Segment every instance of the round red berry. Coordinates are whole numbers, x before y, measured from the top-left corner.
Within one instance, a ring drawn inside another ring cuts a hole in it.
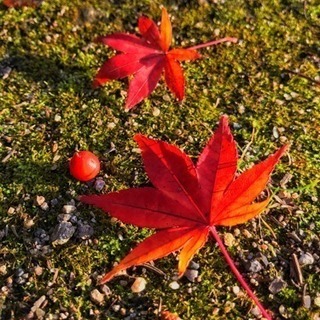
[[[98,157],[93,154],[92,152],[88,151],[79,151],[81,152],[76,152],[71,159],[69,164],[70,172],[71,175],[78,180],[83,181],[88,181],[96,177],[98,174],[100,170],[100,163]]]

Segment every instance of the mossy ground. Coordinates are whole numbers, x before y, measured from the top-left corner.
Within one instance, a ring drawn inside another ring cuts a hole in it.
[[[273,208],[263,218],[271,228],[258,221],[239,227],[241,232],[247,228],[253,238],[239,237],[237,247],[230,250],[236,260],[249,254],[258,255],[262,243],[268,244],[263,253],[272,264],[258,274],[256,292],[265,306],[279,316],[279,307],[284,306],[289,319],[315,319],[320,309],[312,302],[320,293],[319,260],[302,269],[307,293],[312,299],[311,308],[304,308],[301,301],[303,288],[293,284],[289,264],[293,253],[319,250],[320,221],[318,200],[320,173],[320,88],[319,84],[320,51],[319,42],[320,9],[316,1],[228,1],[63,1],[44,1],[38,8],[9,9],[0,4],[0,65],[3,78],[0,83],[0,229],[7,230],[0,247],[0,265],[7,267],[1,276],[3,290],[0,303],[2,319],[18,319],[26,316],[37,299],[46,294],[48,302],[43,308],[48,319],[63,313],[71,319],[122,319],[126,316],[112,310],[112,305],[119,304],[129,313],[130,309],[140,314],[137,319],[154,319],[159,305],[176,312],[184,319],[249,319],[252,305],[248,298],[236,296],[231,290],[237,283],[211,240],[194,259],[200,265],[201,283],[192,284],[182,278],[180,289],[175,291],[168,287],[177,264],[173,256],[156,262],[156,266],[167,274],[165,278],[146,268],[147,289],[139,295],[131,293],[130,285],[120,286],[119,278],[109,283],[112,293],[102,306],[91,302],[90,293],[96,286],[94,280],[97,274],[102,274],[147,235],[146,231],[112,222],[104,214],[82,205],[77,208],[81,217],[89,221],[94,216],[96,220],[94,238],[86,242],[71,240],[63,246],[53,247],[44,255],[34,256],[30,253],[35,230],[41,228],[49,232],[56,224],[63,205],[85,192],[97,192],[91,187],[77,182],[68,175],[68,160],[76,149],[90,149],[103,159],[102,173],[106,182],[105,192],[148,183],[132,136],[138,132],[174,143],[196,158],[210,136],[221,114],[228,114],[234,126],[233,132],[241,150],[252,142],[241,162],[241,168],[258,161],[284,143],[291,143],[290,155],[277,166],[272,191],[284,193],[279,183],[286,173],[293,174],[285,189],[286,200],[294,195],[295,209]],[[162,82],[152,94],[132,112],[123,111],[127,81],[114,81],[97,90],[91,89],[91,82],[98,68],[114,51],[93,42],[97,36],[119,31],[136,32],[138,15],[146,14],[159,22],[161,5],[165,5],[172,18],[175,46],[189,46],[225,36],[240,38],[239,44],[223,45],[202,50],[203,59],[183,64],[187,80],[186,99],[179,105]],[[269,294],[268,285],[278,275],[288,283],[287,288],[275,296]],[[36,195],[44,196],[47,201],[58,198],[58,204],[44,212],[35,202]],[[20,285],[15,283],[15,271],[20,268],[29,273],[28,281]],[[296,231],[303,241],[297,245],[288,240],[288,232]],[[43,267],[42,275],[32,273],[36,265]],[[281,227],[268,216],[273,216],[284,222]],[[140,276],[142,269],[138,268],[130,274]],[[154,116],[155,108],[160,109],[160,115]],[[30,220],[36,223],[30,227],[25,224]],[[55,271],[59,271],[52,285]]]

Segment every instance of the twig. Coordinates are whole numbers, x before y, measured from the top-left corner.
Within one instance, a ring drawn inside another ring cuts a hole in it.
[[[212,41],[211,41],[198,45],[192,47],[186,48],[189,50],[196,50],[198,49],[207,47],[215,45],[226,42],[230,42],[235,43],[239,40],[238,39],[233,37],[226,37],[218,40]]]
[[[16,153],[16,150],[15,149],[11,149],[8,153],[1,161],[3,163],[7,162],[10,158],[10,157]]]
[[[276,236],[273,230],[269,224],[260,216],[259,217],[260,219],[258,220],[262,221],[262,222],[267,228],[271,233],[274,238],[276,239]]]
[[[241,161],[243,161],[245,155],[252,144],[254,140],[255,132],[255,128],[253,127],[250,141],[249,142],[246,146],[242,153],[240,160]]]
[[[319,86],[320,86],[320,81],[315,80],[310,77],[303,74],[299,72],[293,71],[288,69],[284,69],[283,71],[288,73],[296,75],[310,81],[311,82]]]
[[[156,267],[151,265],[152,264],[147,263],[144,263],[140,265],[143,266],[151,270],[160,275],[164,276],[166,275],[163,271]]]
[[[300,266],[298,259],[295,253],[293,253],[292,256],[292,263],[294,271],[295,271],[296,279],[297,280],[299,285],[302,285],[303,283],[303,277]]]

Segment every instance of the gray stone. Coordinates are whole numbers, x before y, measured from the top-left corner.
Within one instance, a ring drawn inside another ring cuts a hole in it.
[[[22,268],[18,268],[15,273],[16,278],[17,277],[21,277],[24,273],[24,270]]]
[[[94,188],[99,192],[103,189],[105,185],[105,181],[101,179],[97,179],[94,184]]]
[[[256,306],[251,309],[251,314],[256,317],[259,318],[261,316],[261,312],[259,308]]]
[[[302,265],[310,265],[314,263],[314,258],[311,253],[306,252],[308,253],[302,253],[299,259],[299,264]]]
[[[187,269],[184,275],[190,282],[194,282],[196,278],[197,278],[199,273],[198,270],[188,269]]]
[[[188,269],[192,269],[197,270],[200,268],[200,265],[197,263],[193,261],[192,260],[189,264]]]
[[[305,295],[303,298],[303,306],[308,309],[310,309],[311,305],[311,299],[310,295]]]
[[[280,278],[277,278],[273,280],[269,286],[269,290],[272,294],[276,294],[278,293],[287,286],[287,283],[285,281]]]
[[[106,285],[103,285],[101,288],[101,289],[106,296],[110,296],[112,293],[111,289]]]
[[[6,234],[4,229],[0,230],[0,241],[4,238]]]
[[[91,291],[90,294],[91,301],[95,303],[96,304],[102,304],[102,303],[104,300],[104,295],[97,289],[95,289]]]
[[[257,260],[253,260],[251,261],[250,262],[248,268],[249,271],[252,272],[256,273],[262,270],[263,267],[262,267],[261,263]]]
[[[52,244],[57,245],[61,245],[67,243],[76,231],[76,227],[71,224],[70,222],[62,221],[55,227],[51,236],[51,240]]]
[[[45,211],[49,210],[49,206],[47,202],[43,202],[40,207],[41,207],[41,209]]]
[[[93,227],[86,223],[82,223],[80,220],[78,223],[76,237],[83,240],[89,239],[94,233],[94,231]]]

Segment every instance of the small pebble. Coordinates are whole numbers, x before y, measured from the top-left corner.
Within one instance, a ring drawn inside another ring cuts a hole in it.
[[[112,292],[110,288],[106,285],[103,285],[101,288],[101,289],[106,296],[108,296],[112,294]]]
[[[184,275],[190,282],[194,282],[195,280],[198,276],[199,272],[198,270],[188,269],[187,269]]]
[[[234,245],[235,239],[232,233],[225,233],[223,239],[224,237],[224,244],[228,247],[232,247]]]
[[[24,274],[24,270],[21,268],[20,268],[16,270],[15,275],[16,277],[20,277]]]
[[[90,294],[91,301],[96,304],[102,304],[102,303],[104,300],[104,294],[103,294],[97,289],[95,289],[91,291]]]
[[[180,286],[178,282],[174,281],[170,283],[169,286],[172,290],[176,290],[180,288]]]
[[[310,295],[305,295],[303,298],[303,306],[308,309],[310,309],[311,305],[311,299]]]
[[[20,277],[16,278],[15,282],[20,285],[24,284],[26,281],[24,278]]]
[[[128,281],[126,280],[120,280],[120,282],[119,282],[122,287],[126,287],[128,285]]]
[[[310,265],[314,263],[314,256],[313,258],[312,254],[308,253],[302,253],[299,259],[299,264],[303,266],[306,265]]]
[[[292,100],[292,96],[286,93],[283,95],[286,100],[288,101]]]
[[[72,215],[74,216],[71,216],[70,221],[72,223],[77,223],[78,221],[78,217],[76,215]]]
[[[115,128],[116,127],[116,123],[112,122],[108,122],[110,123],[107,123],[107,128],[111,130]]]
[[[260,309],[256,306],[254,306],[251,310],[251,314],[256,317],[257,317],[257,318],[261,316],[261,312]]]
[[[75,212],[77,208],[73,205],[64,205],[62,209],[63,213],[68,214],[70,214],[74,212],[74,210]]]
[[[197,270],[200,268],[200,265],[197,263],[193,261],[192,260],[189,264],[188,269],[192,269]]]
[[[249,239],[252,238],[252,234],[246,229],[243,230],[243,235],[247,238]]]
[[[6,231],[7,230],[4,229],[0,230],[0,242],[6,235]]]
[[[7,273],[7,269],[6,265],[1,265],[0,268],[0,273],[1,275],[5,275]]]
[[[240,292],[240,288],[237,286],[233,286],[232,290],[235,295],[238,295]]]
[[[9,207],[8,211],[6,212],[10,215],[14,214],[15,210],[15,208],[13,207]]]
[[[7,79],[9,76],[12,70],[12,68],[8,66],[4,68],[1,70],[1,75],[3,80]]]
[[[243,114],[245,111],[245,107],[243,105],[239,105],[238,108],[238,110],[239,114]]]
[[[116,304],[112,306],[113,311],[118,312],[119,312],[119,311],[121,307],[120,305]]]
[[[237,237],[241,234],[241,232],[239,228],[235,228],[234,231],[234,236]]]
[[[262,270],[263,268],[261,264],[258,260],[251,260],[248,269],[251,273],[252,272],[256,273]]]
[[[277,139],[279,138],[279,132],[277,127],[273,127],[273,130],[272,130],[274,138]]]
[[[49,206],[47,202],[43,202],[40,207],[41,207],[42,210],[47,211],[49,208]]]
[[[238,130],[242,128],[242,125],[238,123],[234,122],[233,124],[233,128],[236,130]]]
[[[153,116],[155,116],[156,117],[160,115],[160,109],[156,107],[153,108],[153,114],[152,112]]]
[[[143,291],[144,290],[145,290],[147,282],[144,278],[140,277],[137,277],[131,287],[131,291],[135,293],[138,293]]]
[[[316,297],[314,300],[314,304],[318,307],[320,307],[320,296]]]
[[[59,202],[59,200],[55,198],[50,201],[51,206],[56,206]]]
[[[33,219],[27,219],[25,220],[24,221],[24,226],[27,230],[28,229],[32,228],[34,224],[35,224]]]
[[[54,121],[57,122],[61,122],[61,118],[62,120],[61,115],[57,114],[56,114],[54,117]]]
[[[67,243],[76,231],[76,227],[71,224],[70,222],[62,221],[56,226],[51,236],[51,238],[52,244],[57,245],[61,245]]]
[[[100,179],[96,179],[95,184],[94,182],[94,186],[95,190],[99,192],[102,191],[105,185],[106,184],[104,180]]]
[[[279,308],[279,312],[283,317],[287,319],[288,317],[288,313],[286,308],[284,307],[286,306],[281,305]]]
[[[281,278],[277,278],[273,280],[269,286],[269,290],[272,294],[276,294],[278,293],[287,286],[287,283],[283,280]]]
[[[36,266],[34,269],[34,273],[38,276],[42,275],[43,271],[43,268],[39,266]]]
[[[266,256],[262,254],[261,255],[261,260],[263,263],[266,268],[269,264],[269,262]]]
[[[85,240],[89,239],[94,233],[94,229],[89,224],[85,223],[79,222],[77,228],[76,237],[80,239]]]
[[[39,207],[40,206],[45,202],[45,198],[42,196],[36,196],[36,203]]]

